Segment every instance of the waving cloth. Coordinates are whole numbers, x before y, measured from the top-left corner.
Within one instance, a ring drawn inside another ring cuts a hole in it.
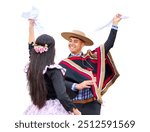
[[[23,18],[29,19],[33,19],[35,22],[36,29],[37,29],[40,34],[44,33],[44,27],[42,26],[41,25],[39,21],[38,22],[39,10],[35,7],[33,5],[31,10],[27,12],[23,12],[22,15]]]
[[[111,25],[113,20],[110,20],[109,22],[104,25],[100,27],[95,30],[96,31],[102,30],[102,29]],[[121,16],[121,19],[126,19],[130,17],[127,16]]]
[[[91,86],[92,94],[93,92],[94,98],[95,96],[100,104],[102,101],[101,97],[115,81],[118,78],[119,74],[116,68],[110,53],[110,51],[106,56],[105,52],[104,47],[103,45],[99,47],[92,51],[87,51],[87,53],[82,56],[72,57],[67,58],[60,62],[60,65],[64,68],[66,69],[65,79],[68,81],[76,83],[80,83],[86,80],[93,80],[95,81],[94,85]]]

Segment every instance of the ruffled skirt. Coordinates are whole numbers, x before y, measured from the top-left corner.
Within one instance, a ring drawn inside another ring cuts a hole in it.
[[[36,106],[33,104],[30,105],[24,113],[26,115],[69,115],[72,113],[67,112],[62,105],[58,99],[53,100],[49,99],[51,100],[46,101],[45,105],[40,109]]]

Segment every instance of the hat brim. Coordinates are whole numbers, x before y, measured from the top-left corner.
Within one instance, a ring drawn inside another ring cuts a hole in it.
[[[83,41],[84,41],[86,46],[90,46],[93,45],[93,41],[90,39],[84,36],[81,36],[81,35],[70,32],[64,32],[60,34],[62,35],[61,36],[65,39],[69,41],[70,37],[74,37],[78,38]]]

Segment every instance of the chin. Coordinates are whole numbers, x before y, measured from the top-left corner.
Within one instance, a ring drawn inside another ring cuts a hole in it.
[[[76,54],[73,50],[69,50],[72,52],[70,53]]]

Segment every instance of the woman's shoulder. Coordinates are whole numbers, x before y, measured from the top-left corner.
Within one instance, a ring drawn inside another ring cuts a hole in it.
[[[62,74],[65,75],[66,69],[61,66],[57,64],[52,64],[45,66],[45,69],[43,70],[43,74],[44,74],[48,71],[55,71],[55,72],[59,70],[61,70]]]

